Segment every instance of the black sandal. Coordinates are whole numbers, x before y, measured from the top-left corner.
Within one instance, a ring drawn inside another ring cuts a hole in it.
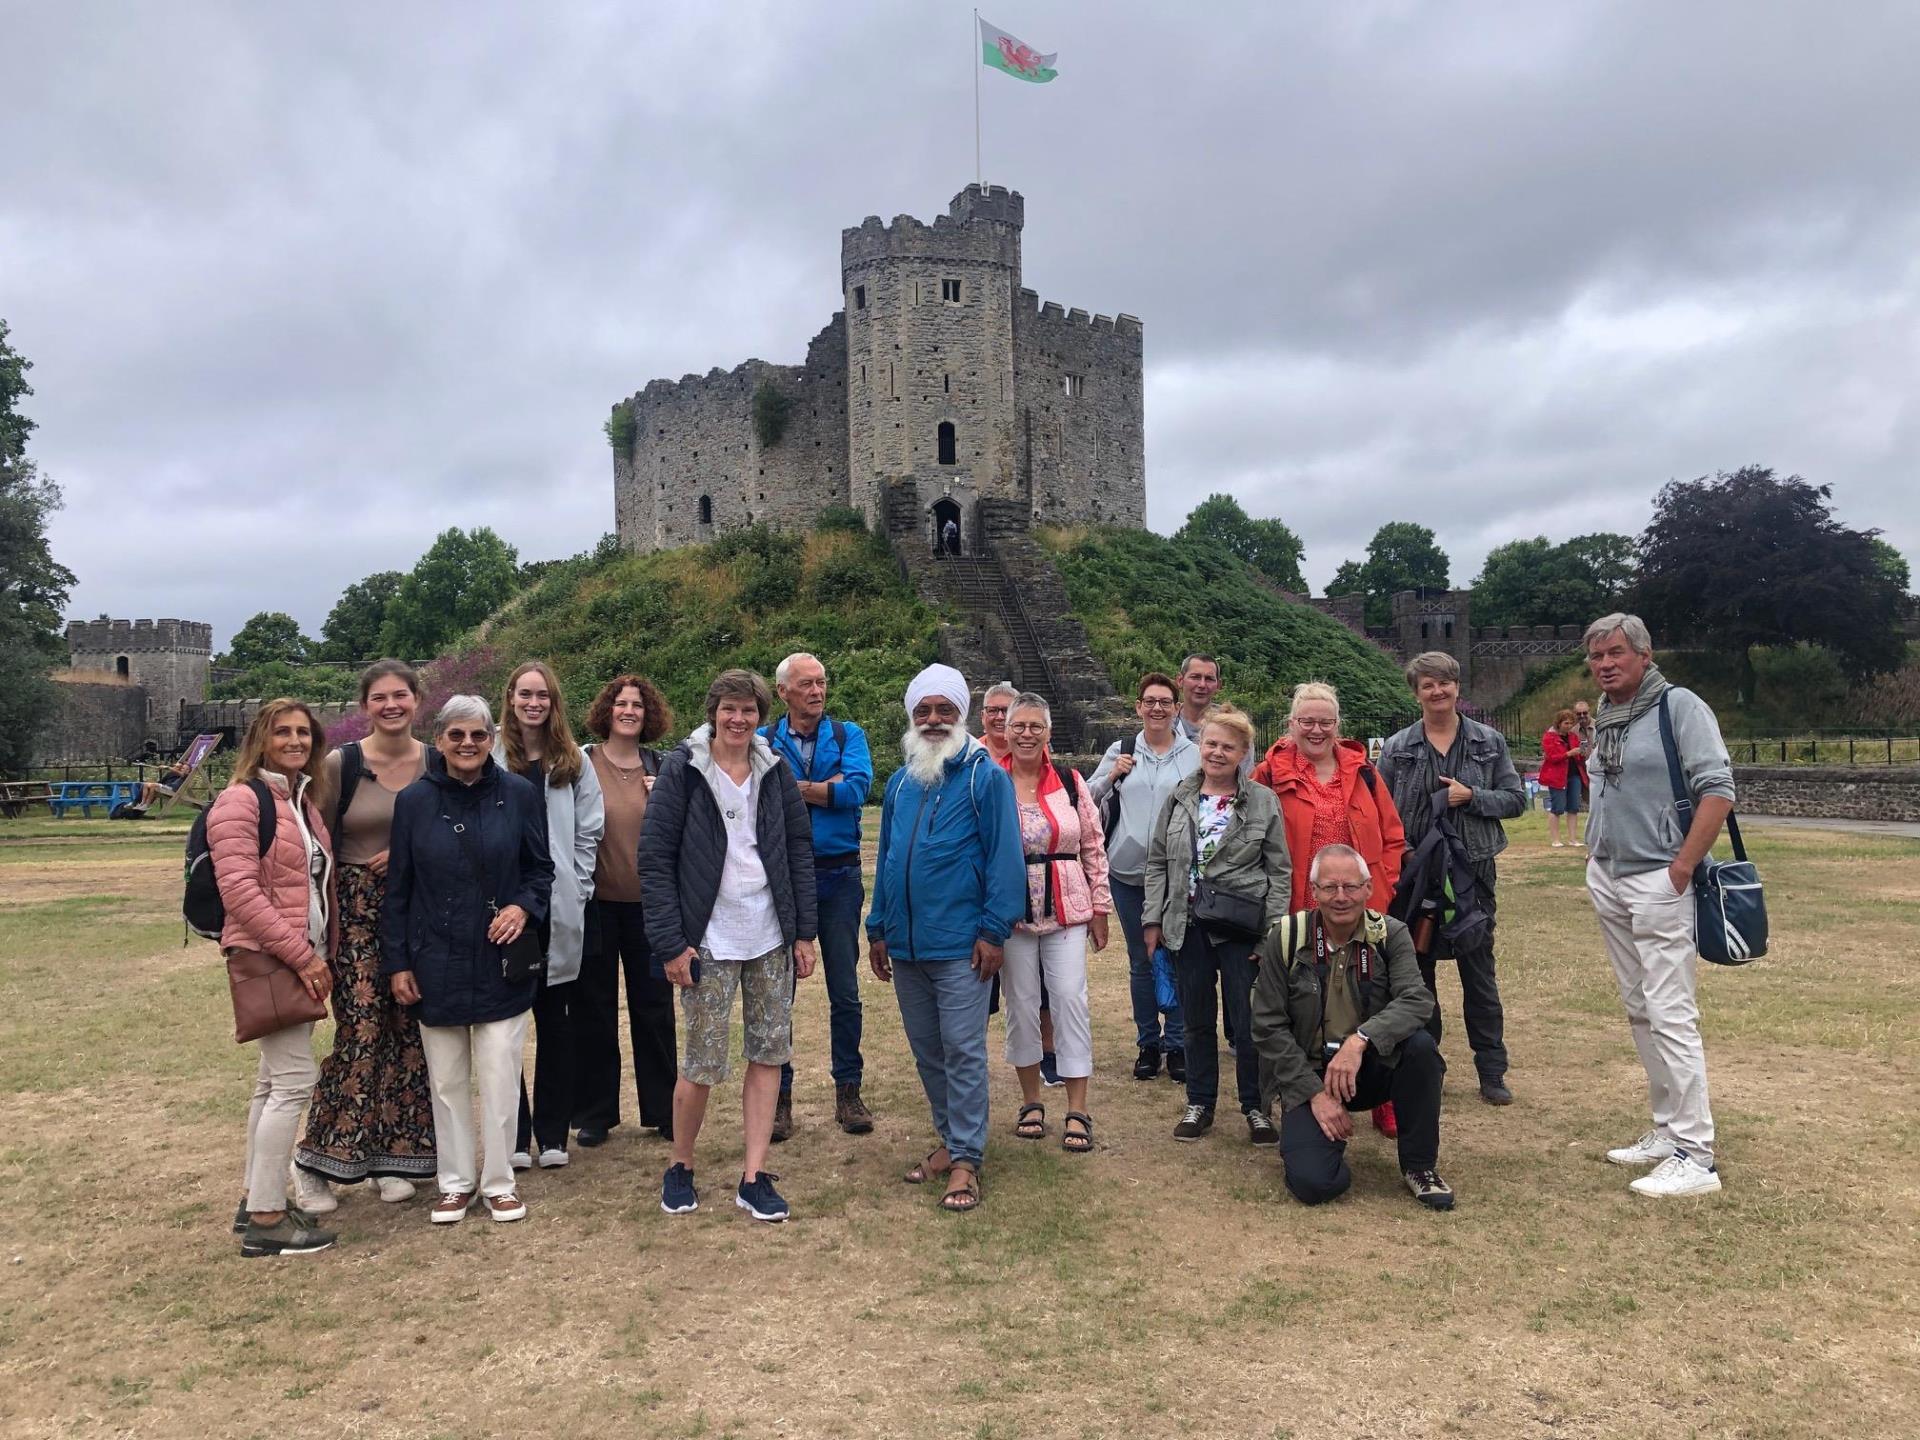
[[[963,1164],[951,1168],[959,1169],[967,1177],[964,1185],[959,1189],[949,1190],[943,1194],[940,1204],[941,1209],[950,1213],[966,1213],[978,1208],[981,1203],[981,1189],[977,1171]]]
[[[1094,1147],[1092,1118],[1087,1113],[1068,1111],[1063,1124],[1062,1149],[1070,1153],[1082,1154],[1090,1152]],[[1077,1132],[1067,1128],[1078,1120],[1084,1129]]]
[[[1028,1140],[1041,1140],[1047,1135],[1044,1104],[1037,1102],[1028,1102],[1020,1107],[1014,1131],[1017,1137]],[[1036,1115],[1037,1119],[1029,1119],[1029,1115]]]

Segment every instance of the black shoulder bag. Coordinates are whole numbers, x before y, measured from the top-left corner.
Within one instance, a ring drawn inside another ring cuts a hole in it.
[[[530,917],[529,922],[516,939],[499,946],[503,978],[508,984],[519,985],[545,976],[546,956]],[[487,908],[490,916],[496,916],[501,908],[492,894],[492,885],[485,868],[483,858],[475,851],[466,823],[454,820],[453,829],[475,877],[479,889],[488,895]]]
[[[1698,955],[1713,964],[1741,965],[1766,956],[1770,934],[1762,881],[1755,865],[1747,858],[1736,816],[1730,811],[1725,824],[1735,859],[1717,862],[1709,853],[1694,873],[1695,938]],[[1678,824],[1683,841],[1693,822],[1694,804],[1682,770],[1666,692],[1659,697],[1658,719]]]
[[[1256,943],[1264,937],[1264,901],[1233,893],[1215,886],[1201,871],[1197,840],[1198,825],[1196,815],[1190,829],[1191,862],[1197,877],[1189,906],[1189,919],[1218,938]]]

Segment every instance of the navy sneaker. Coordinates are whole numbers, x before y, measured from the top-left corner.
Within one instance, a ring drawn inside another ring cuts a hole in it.
[[[789,1205],[774,1188],[773,1181],[778,1177],[762,1169],[751,1182],[743,1175],[736,1196],[736,1204],[756,1220],[776,1223],[785,1221],[789,1215]]]
[[[675,1163],[665,1172],[662,1188],[661,1208],[668,1214],[679,1214],[692,1212],[699,1207],[692,1169],[683,1164]]]
[[[1040,1067],[1042,1082],[1046,1087],[1055,1088],[1063,1086],[1064,1082],[1058,1074],[1055,1053],[1046,1051],[1041,1058]]]

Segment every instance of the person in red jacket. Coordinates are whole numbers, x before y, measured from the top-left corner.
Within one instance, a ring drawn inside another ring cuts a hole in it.
[[[1561,709],[1542,738],[1543,757],[1538,776],[1539,783],[1548,795],[1549,834],[1552,848],[1563,848],[1570,843],[1577,843],[1577,802],[1573,801],[1569,789],[1570,778],[1582,762],[1583,752],[1576,717],[1572,709]],[[1564,820],[1565,840],[1561,839]]]
[[[324,1003],[333,986],[331,959],[337,937],[336,891],[331,838],[310,793],[327,749],[323,730],[305,704],[278,698],[260,707],[237,756],[232,781],[211,805],[205,832],[225,916],[220,942],[223,954],[252,951],[296,972],[312,1000]],[[233,1224],[245,1257],[309,1253],[329,1248],[336,1238],[286,1199],[297,1129],[320,1070],[312,1051],[312,1020],[260,1037],[260,1066],[249,1112],[244,1194]],[[264,855],[259,846],[262,799],[251,782],[264,783],[275,807],[274,834]]]
[[[1328,844],[1348,845],[1364,857],[1372,883],[1367,908],[1383,914],[1392,900],[1406,846],[1401,820],[1387,787],[1368,760],[1363,742],[1341,738],[1338,693],[1330,684],[1309,681],[1296,686],[1291,700],[1287,734],[1274,744],[1253,771],[1253,780],[1271,787],[1278,799],[1294,866],[1290,912],[1313,908],[1309,880],[1313,856]],[[1390,1137],[1398,1134],[1391,1101],[1373,1109],[1375,1127]]]

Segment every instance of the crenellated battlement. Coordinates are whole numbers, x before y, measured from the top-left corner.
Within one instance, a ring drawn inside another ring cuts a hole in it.
[[[1023,287],[1017,291],[1016,308],[1023,321],[1037,320],[1062,327],[1071,326],[1123,335],[1141,336],[1143,329],[1141,319],[1123,311],[1112,317],[1097,313],[1089,317],[1086,311],[1077,308],[1069,309],[1058,302],[1050,301],[1042,302],[1035,289]]]
[[[212,627],[209,623],[185,621],[174,618],[118,620],[101,617],[93,621],[74,621],[67,624],[66,639],[70,652],[77,656],[168,652],[195,655],[210,655],[212,648]]]

